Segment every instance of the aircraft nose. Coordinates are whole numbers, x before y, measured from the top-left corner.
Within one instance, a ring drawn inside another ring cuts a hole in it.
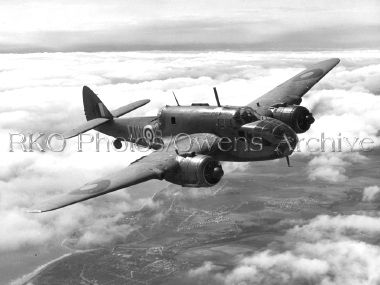
[[[291,154],[293,152],[297,145],[298,141],[298,137],[297,135],[291,127],[285,124],[280,124],[282,125],[277,126],[273,129],[272,134],[275,139],[277,142],[277,146],[276,151],[280,153],[278,154],[282,156],[287,156]]]
[[[288,125],[279,120],[272,118],[267,117],[265,119],[258,121],[245,125],[242,129],[248,132],[255,138],[262,138],[266,146],[271,148],[276,152],[278,157],[283,157],[289,155],[293,152],[297,145],[298,141],[298,137],[294,130]]]

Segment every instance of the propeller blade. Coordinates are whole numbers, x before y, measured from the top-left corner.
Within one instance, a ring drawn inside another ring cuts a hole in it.
[[[289,156],[286,156],[286,159],[288,167],[293,167],[290,165],[290,161]]]

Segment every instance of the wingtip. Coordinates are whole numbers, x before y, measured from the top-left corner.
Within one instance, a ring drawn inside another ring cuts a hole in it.
[[[330,59],[323,60],[317,63],[318,64],[326,64],[324,63],[332,64],[336,65],[337,64],[341,61],[340,60],[339,58],[328,58]]]
[[[28,213],[41,213],[44,211],[41,210],[33,209],[29,209],[25,211]]]
[[[338,64],[340,62],[340,58],[331,58],[330,61],[336,64]]]
[[[325,73],[329,72],[332,69],[340,62],[340,59],[338,58],[331,58],[319,62],[314,65],[314,67],[323,69],[324,71],[325,69]]]

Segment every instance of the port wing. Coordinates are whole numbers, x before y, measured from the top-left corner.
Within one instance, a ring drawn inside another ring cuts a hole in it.
[[[332,69],[341,61],[337,58],[334,58],[316,63],[300,73],[288,80],[278,86],[252,102],[247,105],[252,108],[263,107],[268,107],[282,105],[300,104],[302,100],[302,96],[305,94],[318,82]]]

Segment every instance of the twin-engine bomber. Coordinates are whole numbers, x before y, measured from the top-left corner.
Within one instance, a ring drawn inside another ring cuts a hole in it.
[[[137,101],[110,112],[95,93],[87,87],[83,86],[83,100],[86,123],[64,134],[64,138],[71,138],[89,130],[93,129],[115,138],[113,146],[117,149],[123,148],[123,142],[129,142],[153,149],[151,153],[133,162],[126,168],[107,177],[90,182],[68,193],[54,197],[33,207],[30,211],[39,213],[53,210],[153,179],[165,180],[186,187],[210,187],[218,183],[222,178],[224,173],[220,161],[259,161],[286,158],[289,166],[289,157],[293,152],[298,142],[297,134],[307,132],[315,120],[308,109],[299,105],[302,101],[302,96],[339,63],[339,59],[333,58],[315,64],[245,106],[221,106],[216,89],[214,88],[217,107],[202,103],[195,103],[190,106],[181,106],[176,98],[177,106],[165,106],[158,112],[157,116],[118,118],[150,102],[148,99]]]

